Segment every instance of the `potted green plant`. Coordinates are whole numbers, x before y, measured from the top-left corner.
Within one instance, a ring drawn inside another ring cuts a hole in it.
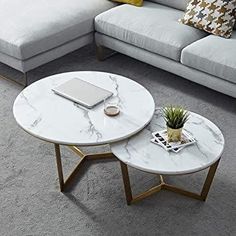
[[[173,107],[175,106],[170,105],[162,109],[162,113],[166,123],[167,127],[168,142],[176,142],[181,141],[182,130],[184,125],[187,121],[189,117],[189,112],[179,106]]]

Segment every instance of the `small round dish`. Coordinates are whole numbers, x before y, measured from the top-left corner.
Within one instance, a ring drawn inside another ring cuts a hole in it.
[[[120,112],[120,110],[118,106],[114,105],[109,105],[105,108],[104,109],[104,113],[108,116],[117,116]]]

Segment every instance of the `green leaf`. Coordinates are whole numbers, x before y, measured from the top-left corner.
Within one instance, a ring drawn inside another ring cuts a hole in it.
[[[162,110],[162,114],[165,121],[168,127],[175,129],[182,128],[187,121],[188,121],[189,117],[189,112],[182,108],[183,107],[170,105],[168,106],[163,108]]]

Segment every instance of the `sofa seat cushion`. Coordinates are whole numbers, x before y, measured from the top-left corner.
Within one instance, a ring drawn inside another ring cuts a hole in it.
[[[94,30],[93,22],[95,16],[112,7],[116,6],[116,4],[106,0],[88,0],[84,1],[72,0],[42,0],[38,1],[26,0],[0,0],[0,13],[1,17],[0,26],[0,52],[21,60],[27,59],[33,56],[53,48],[84,35],[88,34]]]
[[[188,45],[198,40],[207,35],[206,33],[194,28],[182,24],[178,22],[178,19],[183,16],[183,12],[169,7],[154,3],[145,1],[143,6],[139,8],[126,4],[118,6],[99,15],[95,19],[95,28],[97,32],[101,33],[146,50],[172,59],[178,61],[180,60],[181,50]]]
[[[216,76],[234,83],[236,83],[236,31],[234,31],[231,38],[229,39],[222,38],[217,36],[211,35],[200,40],[190,45],[183,49],[181,57],[181,62],[185,65],[210,74]]]

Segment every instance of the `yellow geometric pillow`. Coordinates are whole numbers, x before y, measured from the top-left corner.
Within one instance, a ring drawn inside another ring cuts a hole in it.
[[[121,3],[125,3],[130,4],[135,6],[139,6],[139,7],[143,5],[143,0],[112,0],[112,1]]]

